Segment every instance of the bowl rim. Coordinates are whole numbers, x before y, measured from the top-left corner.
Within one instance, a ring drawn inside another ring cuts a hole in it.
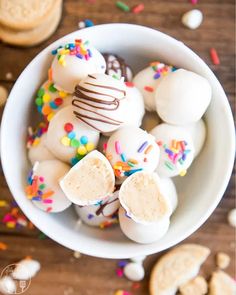
[[[143,249],[139,246],[136,251],[135,256],[144,255],[148,255],[165,250],[179,243],[188,237],[193,233],[207,220],[219,203],[226,189],[231,176],[234,163],[235,137],[233,115],[225,93],[220,83],[214,74],[205,62],[201,58],[182,42],[166,34],[152,28],[140,25],[123,23],[108,23],[86,28],[83,29],[83,32],[99,30],[108,27],[119,28],[123,27],[145,31],[146,33],[159,35],[159,37],[175,44],[175,46],[180,46],[182,51],[184,51],[191,55],[204,69],[214,82],[216,88],[224,104],[226,113],[225,117],[229,128],[230,140],[227,144],[229,148],[229,160],[225,168],[227,172],[221,180],[221,184],[219,187],[218,192],[211,205],[207,209],[204,214],[197,222],[181,235],[177,238],[170,242],[164,247],[160,247],[156,250],[152,248],[151,250]],[[50,232],[42,226],[39,219],[28,211],[21,203],[20,198],[17,197],[17,192],[14,187],[14,184],[11,180],[11,174],[8,167],[8,156],[7,149],[5,146],[4,138],[8,135],[6,122],[9,115],[9,102],[13,100],[15,88],[21,81],[24,74],[28,67],[36,62],[38,58],[45,54],[49,49],[54,47],[61,42],[65,42],[64,40],[69,38],[75,34],[80,32],[82,30],[77,30],[58,39],[39,52],[24,69],[16,81],[9,95],[3,114],[1,124],[1,137],[0,144],[2,168],[9,188],[14,198],[23,212],[35,225],[39,229],[52,239],[61,245],[74,250],[70,243],[66,241],[60,236]],[[93,247],[86,246],[81,248],[79,251],[84,254],[97,257],[114,259],[125,258],[124,254],[116,253],[105,255],[92,250]]]

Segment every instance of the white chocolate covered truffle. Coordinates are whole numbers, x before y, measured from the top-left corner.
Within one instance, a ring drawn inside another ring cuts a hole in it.
[[[105,58],[106,66],[106,74],[115,78],[120,79],[123,77],[124,77],[125,81],[131,81],[133,77],[132,71],[130,67],[126,64],[124,59],[119,56],[115,54],[104,53],[103,56]]]
[[[119,128],[125,121],[127,113],[123,107],[120,108],[121,100],[125,100],[126,94],[126,86],[123,80],[118,80],[109,76],[105,74],[93,74],[89,75],[78,84],[75,89],[75,95],[72,104],[73,106],[74,116],[85,123],[89,126],[96,130],[100,132],[110,132],[115,130]]]
[[[50,78],[55,84],[56,88],[65,91],[69,93],[73,93],[76,85],[78,84],[80,80],[84,78],[89,74],[100,73],[104,73],[106,68],[106,64],[104,59],[102,55],[93,47],[88,44],[88,42],[84,42],[81,40],[75,40],[74,42],[68,43],[52,51],[52,54],[55,56],[50,69]]]
[[[202,119],[196,122],[185,126],[184,127],[189,133],[192,138],[193,143],[195,152],[194,157],[195,158],[198,156],[202,149],[204,145],[206,137],[206,126],[203,120]]]
[[[121,205],[125,210],[127,215],[133,220],[138,223],[144,224],[148,224],[159,221],[165,218],[170,216],[172,212],[172,208],[169,197],[163,194],[164,191],[161,187],[161,183],[160,179],[156,173],[153,173],[142,171],[135,173],[126,179],[121,185],[119,193],[119,197]]]
[[[51,160],[55,159],[55,157],[49,150],[46,146],[46,133],[45,133],[36,141],[35,142],[35,143],[30,146],[29,145],[28,157],[31,163],[32,164],[33,164],[38,161],[39,162],[47,160]]]
[[[112,194],[111,195],[106,197],[94,205],[85,206],[81,206],[75,205],[75,209],[77,213],[83,222],[91,226],[97,226],[101,228],[107,227],[118,222],[118,210],[120,206],[120,204],[118,196],[119,191],[117,191]]]
[[[171,73],[164,78],[160,84],[155,94],[156,110],[161,119],[167,123],[177,125],[184,125],[196,122],[201,119],[207,108],[211,100],[212,91],[211,86],[207,80],[207,79],[193,72],[181,69]]]
[[[109,162],[103,154],[97,151],[92,151],[74,166],[70,170],[60,181],[60,185],[69,200],[75,204],[82,206],[93,205],[106,198],[106,196],[113,194],[115,183],[115,179],[113,171],[111,166]]]
[[[73,165],[75,164],[88,153],[96,148],[99,140],[99,132],[91,128],[86,124],[82,122],[75,118],[73,114],[73,110],[72,106],[67,106],[59,111],[52,119],[49,124],[47,135],[46,144],[47,148],[59,159],[65,162],[70,163]]]
[[[26,193],[28,198],[32,201],[35,206],[44,211],[49,212],[59,212],[63,211],[69,207],[71,203],[66,197],[59,185],[60,178],[64,176],[71,169],[68,165],[58,160],[49,160],[49,161],[36,162],[33,168],[28,177],[28,185],[26,188]]]
[[[193,160],[195,152],[191,136],[183,127],[171,125],[163,123],[154,128],[150,133],[155,137],[156,141],[159,146],[160,150],[160,160],[158,165],[155,171],[162,177],[171,177],[179,175],[184,177]]]
[[[157,61],[158,62],[154,62],[150,63],[149,67],[146,68],[137,73],[133,80],[134,85],[139,89],[142,94],[144,98],[145,107],[148,111],[152,111],[156,110],[155,97],[155,92],[157,88],[161,82],[163,78],[171,72],[175,70],[175,68],[173,67]]]
[[[42,85],[37,92],[35,102],[38,112],[43,115],[45,119],[47,122],[51,120],[54,115],[61,109],[66,106],[71,104],[72,100],[72,95],[65,93],[67,92],[56,90],[54,83],[50,81],[45,81]]]
[[[165,218],[157,222],[147,224],[143,224],[137,223],[127,216],[125,210],[121,207],[120,206],[119,213],[119,221],[122,232],[130,239],[138,243],[145,244],[152,243],[159,240],[167,233],[169,226],[170,222],[168,217]]]
[[[154,137],[143,130],[139,128],[132,126],[124,126],[112,134],[107,143],[105,153],[113,168],[115,174],[117,178],[122,179],[138,171],[142,170],[152,172],[156,169],[159,159],[159,148],[156,142]]]

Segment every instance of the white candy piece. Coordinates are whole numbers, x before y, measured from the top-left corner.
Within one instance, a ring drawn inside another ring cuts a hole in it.
[[[101,200],[98,204],[87,206],[81,206],[75,205],[75,209],[78,215],[85,224],[92,226],[96,226],[101,227],[105,224],[108,223],[113,224],[117,223],[118,219],[117,215],[120,204],[118,196],[119,192],[120,191],[117,191]]]
[[[19,280],[28,280],[34,277],[40,269],[40,264],[38,261],[30,259],[24,259],[19,262],[13,272],[12,275],[13,278]]]
[[[47,161],[43,161],[39,163],[37,162],[33,168],[33,176],[30,177],[33,181],[33,177],[37,177],[37,186],[44,185],[45,187],[39,190],[43,193],[41,194],[45,194],[48,192],[53,192],[50,196],[45,199],[38,195],[31,196],[33,204],[40,209],[47,212],[59,212],[63,211],[69,207],[71,203],[66,197],[59,185],[59,181],[61,177],[62,177],[70,170],[70,166],[58,160],[49,160]],[[34,197],[40,198],[38,200],[34,200]]]
[[[92,74],[94,75],[89,75],[78,84],[75,89],[75,95],[72,104],[75,117],[84,122],[89,126],[98,131],[103,133],[107,132],[111,132],[119,128],[124,123],[127,116],[128,108],[129,107],[126,100],[126,86],[122,78],[120,81],[105,74]]]
[[[38,161],[38,162],[55,159],[55,157],[49,150],[46,145],[46,141],[47,137],[45,132],[40,138],[39,140],[40,140],[38,144],[34,146],[34,145],[29,146],[28,157],[32,165],[36,162]]]
[[[38,100],[40,101],[41,100],[42,105],[37,107],[38,112],[42,115],[44,116],[47,121],[50,121],[52,116],[56,114],[59,110],[68,105],[71,105],[72,99],[72,95],[69,94],[63,91],[60,91],[56,89],[54,83],[50,81],[46,80],[41,86],[36,96],[37,96],[36,101]],[[60,105],[57,106],[53,100],[60,99]],[[39,94],[40,92],[44,92],[40,99]],[[50,112],[48,112],[48,108],[50,108]],[[53,104],[53,108],[52,106],[51,104]]]
[[[194,30],[195,29],[197,29],[201,24],[203,20],[203,15],[201,11],[197,9],[193,9],[185,13],[182,17],[182,23],[187,27]]]
[[[61,179],[60,184],[61,187],[64,192],[69,200],[75,204],[82,206],[92,205],[96,204],[105,198],[113,193],[115,184],[115,179],[113,171],[111,166],[109,162],[103,154],[95,150],[91,152],[70,169],[70,171]]]
[[[15,294],[16,292],[16,285],[13,279],[9,276],[5,276],[1,278],[0,279],[0,292],[4,294]]]
[[[167,123],[177,125],[185,125],[193,123],[199,121],[205,112],[210,103],[211,99],[212,91],[211,86],[207,80],[203,77],[193,72],[181,69],[175,71],[164,77],[158,88],[155,94],[156,110],[161,119]]]
[[[87,60],[84,58],[78,58],[77,56],[68,54],[64,55],[63,62],[64,60],[64,64],[58,60],[58,56],[63,48],[59,50],[57,54],[54,58],[51,66],[52,74],[52,79],[55,83],[55,86],[59,89],[63,90],[69,93],[73,93],[76,85],[78,84],[81,79],[85,78],[89,74],[100,73],[104,73],[106,69],[106,65],[105,61],[103,57],[98,50],[91,46],[84,45],[85,48],[90,50],[92,56]]]
[[[187,170],[190,166],[193,160],[195,152],[191,136],[183,127],[171,125],[163,123],[154,128],[150,133],[155,137],[157,143],[159,143],[160,153],[160,160],[158,165],[156,171],[161,177],[173,177],[179,175],[184,176]]]
[[[144,224],[138,223],[134,221],[129,217],[127,217],[125,210],[121,207],[120,206],[119,213],[119,220],[121,229],[124,234],[130,239],[138,243],[145,244],[153,243],[154,242],[160,240],[167,232],[169,227],[170,221],[168,216],[160,221],[148,224]]]
[[[142,265],[143,264],[132,262],[127,264],[126,264],[124,268],[124,274],[129,280],[134,281],[140,281],[144,278],[145,274],[145,271]]]
[[[169,197],[163,194],[164,190],[161,186],[161,181],[157,174],[143,171],[141,171],[133,174],[125,180],[122,184],[120,188],[119,195],[120,202],[122,207],[126,210],[128,216],[133,220],[138,223],[144,224],[148,224],[160,221],[167,217],[169,218],[172,212],[172,208],[171,201]]]
[[[150,66],[142,70],[138,73],[136,75],[133,80],[134,85],[139,89],[142,94],[144,99],[145,107],[148,111],[152,111],[156,110],[155,99],[155,92],[158,87],[160,84],[164,76],[170,73],[173,69],[173,67],[164,64],[164,63],[159,62],[158,62],[151,63]],[[161,73],[161,69],[165,69],[165,71]],[[157,71],[159,70],[160,71],[159,76],[157,72]],[[154,65],[152,66],[151,66],[152,63]],[[155,68],[156,70],[153,69]]]
[[[54,154],[60,160],[65,162],[74,164],[72,159],[78,157],[83,156],[92,150],[96,148],[99,140],[99,132],[91,128],[86,124],[77,119],[73,114],[73,106],[67,106],[59,111],[53,118],[50,122],[47,133],[46,145],[50,152]],[[73,130],[75,137],[72,139],[68,138],[68,134],[65,130],[65,126],[68,122],[73,125]],[[72,146],[73,140],[79,141],[79,146]],[[86,137],[88,143],[82,144],[82,138]]]
[[[133,77],[133,76],[132,72],[129,66],[125,63],[124,59],[117,55],[113,54],[106,53],[102,55],[105,59],[106,63],[106,74],[115,78],[120,79],[123,77],[124,77],[125,81],[131,81]]]
[[[122,127],[112,134],[107,143],[107,148],[105,153],[111,164],[113,168],[118,179],[124,179],[136,171],[142,170],[152,172],[156,169],[159,159],[159,148],[155,141],[154,137],[143,130],[134,126],[125,126]],[[130,166],[130,171],[126,171],[126,167],[128,170]],[[121,161],[123,163],[121,166]]]
[[[202,119],[194,123],[191,124],[183,127],[188,131],[192,138],[193,143],[195,152],[194,154],[194,158],[196,158],[200,153],[204,145],[206,137],[206,127],[204,122]]]
[[[236,208],[235,208],[231,210],[230,210],[228,214],[228,220],[229,224],[233,227],[236,227]]]

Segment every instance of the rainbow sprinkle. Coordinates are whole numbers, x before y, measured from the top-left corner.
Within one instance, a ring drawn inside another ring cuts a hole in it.
[[[188,143],[185,141],[180,141],[173,139],[170,144],[169,147],[165,144],[163,144],[160,142],[158,142],[158,145],[161,146],[163,145],[164,150],[167,155],[168,159],[164,164],[170,170],[175,170],[176,167],[180,165],[181,166],[183,165],[187,158],[187,156],[191,151],[192,150],[188,149],[187,148]],[[182,169],[179,174],[181,176],[183,176],[188,172],[184,169]]]
[[[49,122],[53,117],[58,109],[59,108],[63,105],[65,100],[68,96],[67,92],[62,91],[58,91],[55,87],[54,83],[51,82],[51,81],[47,81],[37,92],[36,99],[35,98],[35,103],[37,107],[38,112],[43,115],[46,121]]]
[[[92,53],[90,49],[86,48],[86,46],[90,43],[87,41],[83,42],[82,39],[75,39],[74,43],[68,43],[63,46],[60,46],[56,49],[51,52],[53,56],[54,55],[57,56],[58,61],[61,66],[66,66],[66,63],[65,58],[67,55],[71,56],[75,56],[80,59],[88,61],[92,56]]]
[[[72,123],[68,122],[64,124],[64,129],[66,133],[66,135],[61,138],[61,142],[64,146],[76,148],[76,155],[71,160],[71,165],[73,166],[79,162],[82,158],[90,152],[95,149],[95,146],[93,142],[89,142],[89,141],[88,137],[84,135],[79,138],[80,139],[76,138],[76,132],[74,131],[74,127]]]
[[[124,290],[118,290],[113,294],[116,295],[131,295],[133,294],[129,292]]]
[[[176,68],[172,66],[166,65],[165,64],[158,61],[157,61],[150,63],[150,65],[154,72],[155,72],[153,77],[155,80],[159,79],[159,78],[167,75],[168,73],[173,72],[177,70]]]
[[[45,180],[44,177],[35,175],[33,170],[31,170],[28,176],[28,177],[27,181],[28,185],[26,188],[26,192],[27,198],[33,201],[38,201],[44,203],[47,208],[46,207],[46,212],[48,212],[52,211],[51,203],[52,204],[53,203],[53,199],[55,192],[52,190],[46,188]]]
[[[43,134],[47,132],[48,127],[48,123],[44,122],[42,122],[33,130],[30,126],[28,129],[27,147],[28,148],[32,147],[31,146],[35,147],[36,146],[40,143],[40,139]]]
[[[122,150],[121,145],[119,141],[115,141],[114,146],[116,154],[119,155],[120,159],[118,162],[117,160],[113,166],[113,169],[116,177],[120,177],[129,176],[139,171],[141,171],[144,169],[138,167],[139,163],[139,161],[135,159],[131,159],[127,158],[125,154]],[[153,146],[148,144],[148,141],[144,141],[139,147],[138,146],[137,153],[147,155],[153,148]],[[111,161],[112,159],[112,155],[108,154],[107,151],[107,144],[105,144],[104,149],[104,153],[105,153],[108,160]],[[147,162],[148,161],[146,157],[144,157],[143,162]]]
[[[20,210],[17,205],[16,202],[12,202],[11,204],[8,204],[8,207],[10,207],[10,211],[6,213],[5,214],[1,220],[1,221],[7,228],[12,229],[18,228],[17,229],[25,227],[23,228],[26,228],[33,229],[34,227],[32,223],[20,212]]]

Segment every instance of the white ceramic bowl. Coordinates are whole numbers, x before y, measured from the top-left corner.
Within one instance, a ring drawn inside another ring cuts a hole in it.
[[[71,249],[94,256],[108,258],[127,258],[139,255],[146,255],[163,250],[178,243],[187,237],[200,227],[213,211],[222,197],[230,177],[233,165],[235,140],[233,119],[227,99],[221,85],[206,64],[193,52],[182,43],[162,33],[152,29],[140,26],[127,24],[108,24],[89,28],[72,33],[56,41],[41,52],[25,69],[16,82],[10,94],[4,113],[2,121],[1,146],[3,169],[10,189],[15,199],[27,217],[43,232],[48,236],[59,243]],[[27,174],[30,168],[27,158],[25,143],[27,131],[27,127],[32,120],[32,116],[35,112],[33,97],[37,89],[45,79],[48,68],[52,57],[50,52],[59,45],[75,38],[87,39],[102,52],[110,52],[117,53],[126,59],[135,71],[139,70],[146,66],[150,61],[159,60],[193,71],[207,78],[211,84],[213,91],[213,98],[205,116],[208,132],[206,144],[203,151],[194,163],[186,176],[178,179],[179,205],[171,220],[171,226],[166,236],[158,242],[147,245],[137,244],[127,239],[122,233],[119,228],[102,230],[82,225],[80,229],[76,231],[75,226],[77,218],[72,208],[58,214],[47,214],[37,209],[25,196],[24,190]]]

